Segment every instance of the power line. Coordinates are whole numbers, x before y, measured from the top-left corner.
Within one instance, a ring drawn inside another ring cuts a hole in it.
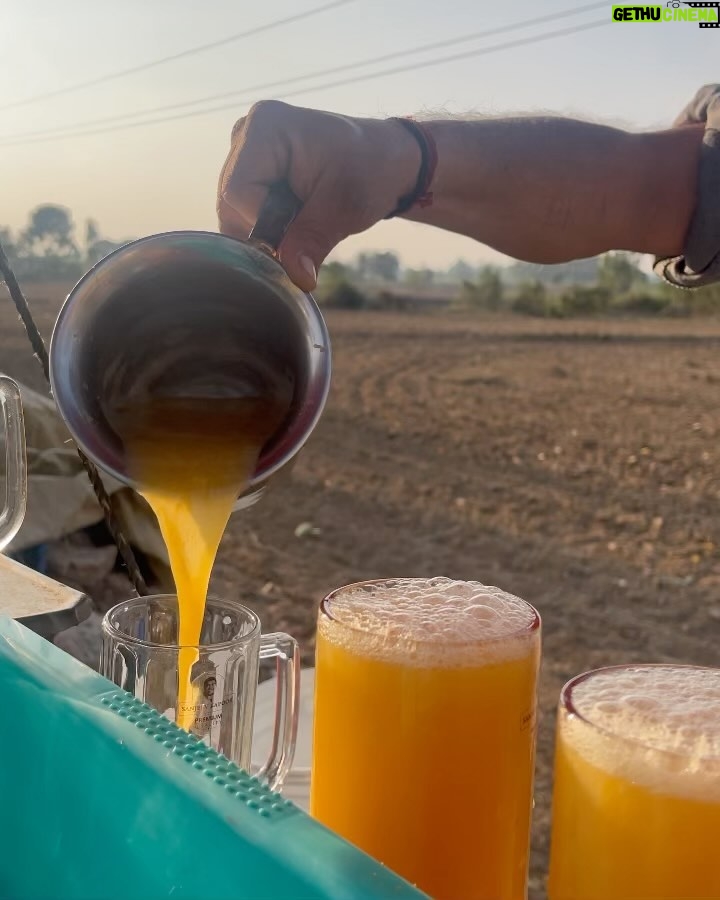
[[[504,43],[435,59],[392,68],[349,78],[342,79],[287,92],[282,95],[283,100],[311,92],[324,90],[438,65],[445,63],[529,45],[558,37],[566,36],[610,24],[609,20],[603,19],[564,29],[557,30]],[[157,118],[89,130],[70,131],[38,138],[0,141],[0,147],[47,142],[77,137],[90,136],[203,116],[235,108],[239,105],[253,103],[257,97],[249,97],[229,104]]]
[[[103,75],[78,83],[19,100],[0,106],[2,111],[32,104],[79,91],[115,80],[178,60],[221,47],[240,40],[299,21],[303,20],[349,3],[355,2],[355,0],[332,0],[322,5],[278,20],[272,21],[218,40],[128,68]]]
[[[530,45],[559,37],[567,36],[610,24],[610,19],[602,19],[579,25],[547,32],[487,47],[480,48],[439,58],[391,68],[363,75],[351,77],[286,92],[282,95],[282,99],[290,98],[315,91],[320,91],[402,73],[419,69],[432,67],[446,63]],[[238,105],[253,103],[256,98],[248,98],[208,109],[203,109],[167,116],[88,130],[68,132],[49,136],[0,142],[0,147],[14,146],[46,142],[107,133],[203,116],[231,109],[236,109]]]
[[[606,7],[606,3],[594,3],[541,16],[511,24],[418,46],[300,75],[290,79],[284,79],[252,85],[240,91],[236,90],[210,95],[192,100],[83,121],[60,127],[18,133],[0,137],[0,142],[37,137],[60,136],[68,132],[74,133],[82,129],[113,123],[137,119],[159,113],[164,113],[239,96],[246,96],[251,92],[259,92],[299,82],[328,76],[420,53],[452,46],[513,31],[523,27],[531,27],[551,21],[557,21],[597,9]]]

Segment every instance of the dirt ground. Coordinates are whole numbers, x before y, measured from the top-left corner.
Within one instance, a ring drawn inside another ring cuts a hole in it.
[[[542,898],[547,854],[554,709],[562,682],[578,672],[601,665],[632,661],[669,661],[716,665],[720,620],[720,448],[720,321],[541,322],[518,318],[499,320],[458,315],[357,313],[328,315],[334,350],[334,383],[327,411],[287,483],[277,484],[258,506],[234,517],[221,547],[213,584],[215,592],[240,597],[260,613],[266,630],[287,630],[302,641],[306,663],[312,660],[315,607],[321,596],[335,586],[369,577],[440,574],[494,583],[529,600],[543,615],[544,641],[531,897]],[[3,332],[0,369],[39,388],[41,383],[10,304],[3,297],[0,321]],[[50,327],[62,296],[54,287],[29,291],[45,331]],[[99,605],[126,588],[116,577],[112,585],[96,586]],[[309,523],[320,533],[295,536],[300,524]]]

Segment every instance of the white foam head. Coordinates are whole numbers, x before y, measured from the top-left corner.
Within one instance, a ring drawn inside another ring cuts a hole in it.
[[[449,666],[477,664],[530,653],[529,644],[537,638],[539,619],[534,609],[524,601],[497,588],[476,582],[456,581],[442,576],[428,579],[396,579],[352,585],[335,592],[325,603],[319,622],[319,632],[334,643],[339,643],[359,654],[420,665],[438,665]]]
[[[577,715],[564,716],[561,729],[574,748],[594,765],[662,792],[706,798],[709,792],[720,798],[720,669],[661,665],[657,666],[632,666],[598,671],[578,682],[566,693],[570,711]]]

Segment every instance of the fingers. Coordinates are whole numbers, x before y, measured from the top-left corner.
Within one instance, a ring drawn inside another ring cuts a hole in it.
[[[382,218],[408,185],[408,173],[416,169],[415,155],[419,152],[415,140],[395,125],[294,107],[277,101],[266,101],[255,105],[234,127],[231,148],[220,175],[217,208],[221,231],[245,240],[254,226],[271,186],[285,180],[302,204],[302,209],[290,226],[279,250],[280,260],[293,281],[304,290],[314,290],[319,268],[332,249],[349,235],[366,229]]]
[[[341,182],[336,178],[326,176],[321,179],[287,232],[280,248],[280,260],[293,281],[304,290],[309,291],[316,287],[317,272],[325,259],[335,246],[356,230],[355,223],[363,219],[363,202],[361,192],[355,181],[347,175]]]
[[[246,240],[252,228],[252,223],[248,221],[225,201],[220,194],[218,195],[216,208],[220,232],[242,240]]]
[[[233,129],[231,147],[220,174],[217,198],[217,208],[220,230],[239,238],[246,238],[266,198],[268,187],[275,182],[286,177],[289,164],[289,154],[287,142],[282,135],[281,121],[284,104],[267,101],[255,105],[246,116],[237,121]]]
[[[708,119],[708,114],[710,107],[716,104],[720,95],[720,85],[716,84],[707,84],[697,91],[693,98],[682,111],[673,123],[673,127],[681,127],[706,122]]]

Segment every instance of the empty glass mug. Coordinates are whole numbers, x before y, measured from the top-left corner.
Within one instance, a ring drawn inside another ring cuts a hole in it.
[[[259,617],[238,602],[209,597],[206,604],[200,643],[197,647],[181,647],[176,644],[178,617],[177,597],[171,594],[135,598],[117,605],[107,612],[102,623],[101,672],[105,677],[174,721],[179,711],[189,717],[188,730],[246,770],[250,770],[253,720],[260,659],[275,659],[277,668],[277,688],[275,727],[269,758],[256,774],[266,780],[272,789],[279,790],[292,764],[297,734],[300,666],[298,643],[284,632],[262,635]],[[191,670],[189,690],[179,685],[179,661],[181,653],[192,653],[195,660]]]
[[[5,500],[0,516],[0,551],[4,550],[20,529],[25,515],[27,498],[26,449],[23,412],[20,391],[16,381],[6,376],[0,374],[0,404],[2,411],[5,445],[5,473],[6,481]]]

